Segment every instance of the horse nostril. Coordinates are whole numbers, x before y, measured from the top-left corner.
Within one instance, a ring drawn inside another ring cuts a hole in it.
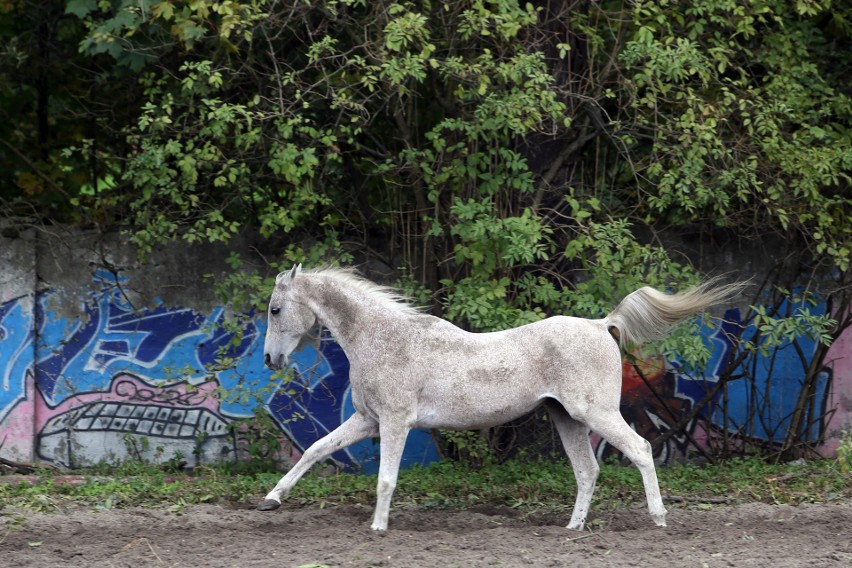
[[[268,368],[271,364],[271,357],[269,353],[266,353],[264,359],[264,363]]]

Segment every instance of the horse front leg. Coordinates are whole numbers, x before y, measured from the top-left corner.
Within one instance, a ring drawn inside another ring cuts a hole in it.
[[[291,470],[278,482],[274,488],[265,498],[264,502],[258,506],[258,510],[267,511],[276,509],[280,506],[282,497],[287,495],[300,478],[304,475],[313,464],[327,457],[336,451],[367,438],[376,436],[379,432],[378,422],[356,412],[336,429],[310,446]]]
[[[380,430],[380,462],[377,487],[377,502],[373,521],[371,529],[382,531],[387,530],[390,505],[397,481],[400,464],[407,436],[409,431],[407,427],[396,425],[386,425],[382,423]]]

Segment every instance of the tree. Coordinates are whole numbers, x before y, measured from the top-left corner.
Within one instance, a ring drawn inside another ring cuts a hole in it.
[[[124,136],[120,131],[129,119],[136,82],[135,78],[101,59],[94,59],[78,52],[85,29],[79,19],[65,12],[65,3],[52,0],[9,1],[0,8],[0,26],[7,41],[0,57],[0,95],[3,121],[0,125],[0,214],[6,217],[93,223],[99,221],[96,211],[75,206],[74,199],[81,193],[96,193],[109,173],[102,170],[103,155],[123,152]],[[83,150],[73,155],[65,151],[70,146],[83,142],[88,141]]]
[[[510,327],[558,312],[597,317],[638,284],[683,287],[699,277],[687,258],[670,256],[672,242],[776,237],[786,248],[766,287],[780,298],[755,297],[768,307],[746,317],[745,354],[765,354],[804,334],[826,344],[847,326],[850,192],[849,39],[850,8],[829,1],[733,0],[521,3],[509,0],[476,0],[443,3],[346,0],[306,3],[165,0],[150,4],[69,0],[62,15],[53,5],[52,18],[66,27],[65,46],[79,40],[80,53],[66,56],[84,73],[56,70],[57,84],[67,83],[80,110],[67,137],[52,143],[51,175],[40,165],[33,168],[55,183],[37,197],[57,200],[56,219],[123,226],[142,253],[176,240],[226,242],[237,234],[255,233],[281,256],[230,259],[239,276],[221,282],[223,296],[261,308],[273,274],[291,263],[372,258],[394,270],[403,285],[461,326],[480,331]],[[688,327],[661,347],[700,365],[707,352]],[[8,210],[36,201],[19,174],[16,188],[3,194]],[[2,23],[23,38],[39,26],[34,22],[14,22],[7,14]],[[830,301],[839,325],[811,309],[811,299]],[[28,148],[6,155],[20,172],[36,154]],[[807,418],[795,419],[788,447],[793,447]],[[61,102],[67,88],[47,91]]]

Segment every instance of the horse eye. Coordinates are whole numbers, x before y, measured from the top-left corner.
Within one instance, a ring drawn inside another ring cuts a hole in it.
[[[273,315],[278,315],[280,312],[280,308],[276,307],[272,307],[271,309],[270,307],[270,313]]]

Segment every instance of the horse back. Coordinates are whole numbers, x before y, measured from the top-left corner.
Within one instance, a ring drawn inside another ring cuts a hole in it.
[[[443,320],[429,316],[415,316],[407,333],[388,341],[386,347],[393,355],[374,353],[375,365],[370,369],[358,369],[366,373],[363,396],[365,405],[376,409],[376,414],[386,405],[410,408],[413,426],[435,428],[478,428],[503,423],[532,410],[548,397],[558,400],[570,409],[571,401],[579,400],[582,407],[602,399],[609,405],[620,395],[621,365],[619,348],[602,321],[564,316],[557,316],[508,330],[484,333],[467,332]],[[385,342],[373,341],[373,349],[380,350]]]

